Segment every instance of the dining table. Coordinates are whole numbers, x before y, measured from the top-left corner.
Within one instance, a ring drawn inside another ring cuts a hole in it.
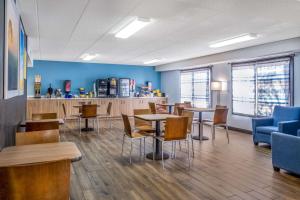
[[[88,118],[85,118],[85,127],[80,130],[86,132],[94,131],[94,128],[89,127],[89,125]],[[80,110],[80,107],[81,109],[83,105],[86,105],[84,104],[80,105],[75,105],[72,107],[76,108]],[[100,107],[100,105],[97,105],[97,107]],[[78,117],[80,117],[79,115]]]
[[[195,113],[198,113],[198,126],[199,124],[198,129],[199,127],[198,131],[198,135],[195,136],[195,135],[191,137],[195,140],[199,140],[201,141],[205,140],[209,140],[209,137],[203,135],[202,117],[202,113],[209,112],[213,112],[216,110],[212,108],[204,108],[192,107],[190,108],[184,108],[184,110],[191,111]]]
[[[59,118],[55,119],[47,119],[31,120],[24,120],[20,123],[20,127],[26,127],[26,123],[35,122],[49,122],[58,121],[59,123],[59,125],[63,125],[65,123],[64,120],[65,119]]]
[[[69,142],[59,142],[57,143],[49,143],[25,145],[5,147],[0,153],[0,199],[57,199],[57,197],[65,197],[62,199],[69,199],[70,178],[71,170],[71,162],[81,161],[82,155],[75,143]]]
[[[171,114],[172,114],[172,107],[173,107],[176,105],[174,104],[163,103],[159,103],[156,105],[164,107],[168,107],[168,113]]]
[[[155,122],[155,136],[158,137],[162,135],[161,133],[160,124],[161,121],[166,121],[167,118],[177,118],[181,116],[169,114],[144,114],[142,115],[134,115],[134,117],[138,119],[147,121],[151,122]],[[155,145],[154,159],[157,160],[162,160],[161,142],[158,140],[156,140]],[[145,156],[149,159],[153,159],[153,152],[149,153]],[[164,153],[163,155],[163,159],[167,159],[169,158],[169,154],[168,153]]]

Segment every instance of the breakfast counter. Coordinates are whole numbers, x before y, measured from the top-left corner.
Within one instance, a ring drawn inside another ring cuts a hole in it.
[[[78,109],[75,109],[74,106],[78,105],[82,102],[89,102],[99,105],[98,112],[99,114],[106,113],[107,106],[109,102],[112,102],[112,111],[111,113],[112,117],[120,117],[122,113],[130,115],[133,115],[133,109],[142,109],[149,108],[148,103],[149,102],[162,103],[168,99],[165,97],[139,97],[117,98],[73,98],[69,99],[63,98],[38,98],[28,97],[27,102],[27,108],[26,119],[29,120],[31,119],[32,113],[44,113],[55,112],[58,114],[58,118],[64,118],[63,105],[64,104],[66,109],[67,117],[69,116],[78,114]]]

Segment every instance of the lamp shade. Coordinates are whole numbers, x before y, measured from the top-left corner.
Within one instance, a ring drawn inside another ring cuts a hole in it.
[[[214,91],[221,91],[222,89],[222,82],[218,81],[215,81],[211,82],[211,90]]]

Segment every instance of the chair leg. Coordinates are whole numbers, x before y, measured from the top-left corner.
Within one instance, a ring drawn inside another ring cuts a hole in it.
[[[125,133],[123,136],[122,147],[121,156],[123,156],[123,151],[125,139]]]
[[[228,143],[229,145],[229,138],[228,125],[226,123],[226,132]]]
[[[79,125],[80,137],[81,135],[81,118],[79,118]]]
[[[146,156],[145,150],[146,152],[145,141],[146,137],[144,137],[144,160]]]
[[[155,159],[155,138],[153,136],[153,162]]]
[[[130,164],[132,164],[132,151],[133,139],[131,137],[131,141],[130,154]]]
[[[181,142],[179,141],[178,140],[179,144],[179,149],[181,152]]]
[[[192,156],[194,159],[194,146],[192,136],[190,133],[190,137],[192,145]]]
[[[187,140],[188,153],[188,159],[189,169],[190,167],[190,153],[189,142],[189,138],[187,138],[186,142]]]
[[[161,142],[162,146],[162,150],[161,148],[162,152],[162,155],[161,153],[162,159],[162,163],[163,169],[165,169],[164,164],[164,157],[163,159],[164,155],[163,157],[164,153],[164,150],[163,152],[164,148],[164,142],[163,141]]]
[[[108,118],[110,125],[110,130],[112,127],[112,121],[108,116]]]
[[[138,139],[140,140],[140,160],[142,156],[142,138]]]
[[[215,126],[213,124],[211,127],[212,139],[212,141],[215,140]]]
[[[99,136],[99,121],[97,117],[96,119],[97,127],[97,132]]]
[[[171,158],[173,158],[174,154],[174,141],[172,141],[171,152]]]

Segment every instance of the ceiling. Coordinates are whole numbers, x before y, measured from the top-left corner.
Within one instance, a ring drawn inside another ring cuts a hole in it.
[[[144,65],[143,62],[155,59],[163,59],[157,65],[169,63],[185,59],[217,53],[300,36],[300,2],[296,0],[17,0],[18,5],[25,28],[29,38],[29,48],[32,59],[71,61],[81,61],[80,56],[85,53],[96,53],[100,55],[94,62],[106,63]],[[135,16],[154,19],[152,23],[129,38],[125,39],[115,38],[113,34],[125,20]],[[230,46],[215,49],[208,47],[211,42],[239,35],[246,33],[256,33],[260,35],[258,39]]]

